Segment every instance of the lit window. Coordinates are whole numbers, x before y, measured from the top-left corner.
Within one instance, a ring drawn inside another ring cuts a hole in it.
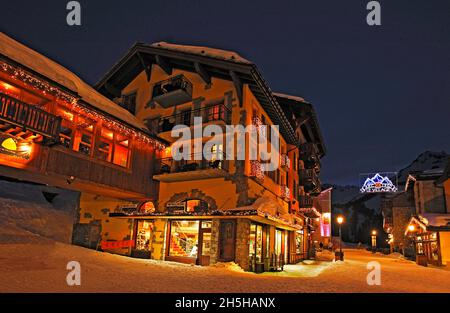
[[[172,221],[170,231],[170,244],[169,255],[172,256],[187,257],[191,257],[196,258],[198,254],[199,227],[199,221]]]
[[[98,146],[97,154],[98,158],[105,161],[110,162],[123,167],[127,167],[129,158],[129,138],[120,134],[115,133],[109,129],[103,128],[101,131],[101,135],[100,142]]]
[[[186,203],[186,212],[202,212],[207,211],[208,207],[208,203],[204,201],[200,200],[187,200]]]

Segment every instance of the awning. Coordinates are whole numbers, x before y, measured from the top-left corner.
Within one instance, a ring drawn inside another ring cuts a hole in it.
[[[276,227],[288,230],[298,230],[302,229],[302,225],[295,219],[294,223],[277,216],[273,216],[265,212],[259,211],[261,210],[236,208],[237,209],[223,210],[217,210],[199,213],[189,213],[185,212],[181,213],[175,213],[171,214],[166,212],[162,213],[140,213],[136,212],[131,214],[125,213],[110,213],[109,217],[128,219],[203,219],[218,219],[241,218],[250,219],[250,220],[264,224],[276,226]]]

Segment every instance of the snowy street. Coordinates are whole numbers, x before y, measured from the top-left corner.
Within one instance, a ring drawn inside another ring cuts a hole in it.
[[[364,250],[345,250],[346,261],[342,263],[308,261],[298,265],[287,265],[284,272],[259,274],[243,272],[236,266],[232,265],[201,267],[161,261],[134,259],[41,239],[37,239],[34,244],[24,243],[0,244],[0,267],[2,271],[0,278],[0,292],[191,292],[346,292],[450,292],[450,270],[420,267],[413,262],[390,256],[374,255]],[[66,283],[67,263],[73,260],[81,263],[81,286],[68,287]],[[369,286],[366,282],[366,277],[369,272],[366,268],[369,261],[378,261],[381,265],[381,286]]]

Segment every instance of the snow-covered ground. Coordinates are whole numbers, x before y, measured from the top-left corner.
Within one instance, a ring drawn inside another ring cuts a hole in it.
[[[450,292],[450,270],[421,267],[412,262],[393,256],[374,255],[364,250],[345,250],[345,262],[310,261],[295,265],[287,265],[285,272],[257,274],[241,271],[236,265],[230,264],[205,267],[185,265],[176,263],[137,259],[95,251],[34,236],[29,243],[0,244],[0,292]],[[68,287],[66,283],[67,263],[73,260],[81,263],[81,286]],[[369,261],[378,261],[381,265],[381,286],[369,286],[366,282],[366,277],[369,271],[366,267]]]

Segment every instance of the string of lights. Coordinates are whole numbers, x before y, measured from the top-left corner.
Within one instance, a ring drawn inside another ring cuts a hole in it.
[[[45,95],[52,95],[66,103],[69,108],[75,112],[96,121],[101,120],[102,124],[114,131],[118,132],[146,144],[151,144],[156,148],[160,150],[165,149],[165,145],[153,138],[152,138],[144,133],[133,129],[115,120],[109,118],[102,114],[79,103],[79,99],[65,92],[59,88],[53,86],[47,82],[38,78],[22,69],[11,65],[3,61],[0,61],[0,68],[5,74],[9,75],[11,79],[17,80],[26,84]]]

